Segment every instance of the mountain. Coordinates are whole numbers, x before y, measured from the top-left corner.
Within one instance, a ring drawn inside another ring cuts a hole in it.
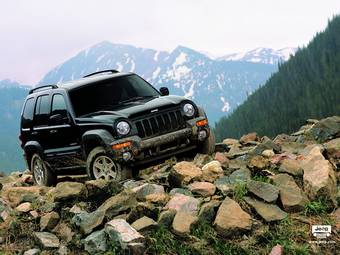
[[[259,85],[264,83],[273,71],[277,70],[277,65],[239,61],[214,60],[201,53],[183,46],[179,46],[171,52],[159,51],[151,49],[138,48],[130,45],[115,44],[105,41],[85,50],[48,72],[45,77],[41,80],[40,84],[48,84],[61,82],[69,80],[77,79],[89,73],[105,69],[116,69],[120,71],[130,72],[134,72],[140,75],[156,87],[167,86],[172,94],[182,95],[195,100],[200,105],[206,109],[209,118],[212,123],[227,114],[244,101]]]
[[[278,64],[278,63],[286,61],[297,52],[297,48],[289,47],[287,47],[277,50],[270,48],[257,48],[253,50],[245,52],[229,54],[222,57],[218,58],[219,60],[232,61],[243,61],[255,63],[274,64]]]
[[[0,83],[0,171],[9,172],[15,170],[19,170],[24,169],[25,165],[23,159],[18,137],[19,133],[20,114],[23,102],[28,92],[29,87],[9,80],[2,80]]]
[[[303,123],[304,119],[313,118],[320,118],[325,116],[340,115],[340,78],[339,74],[340,70],[340,16],[336,16],[328,25],[324,32],[318,33],[308,45],[308,46],[297,51],[294,57],[284,63],[279,65],[279,69],[277,73],[273,74],[266,84],[256,91],[240,106],[229,116],[221,119],[216,125],[216,132],[219,138],[226,137],[237,137],[244,133],[254,130],[260,134],[274,135],[283,132],[287,133],[295,129]]]

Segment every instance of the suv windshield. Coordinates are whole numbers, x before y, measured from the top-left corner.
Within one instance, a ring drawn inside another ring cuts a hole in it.
[[[160,95],[157,90],[137,75],[129,75],[115,78],[102,82],[84,86],[70,91],[69,95],[76,115],[77,117],[100,111],[109,110],[118,105],[146,98],[156,97]]]

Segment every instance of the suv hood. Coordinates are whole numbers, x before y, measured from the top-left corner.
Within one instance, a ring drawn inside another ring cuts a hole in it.
[[[179,96],[162,96],[154,98],[148,98],[131,102],[126,103],[116,106],[111,110],[106,110],[101,112],[93,113],[93,115],[89,115],[84,118],[81,117],[77,120],[83,120],[102,121],[106,122],[107,121],[111,122],[119,118],[123,118],[132,119],[144,115],[151,113],[151,111],[161,110],[174,107],[178,105],[182,102],[188,100],[184,98]]]

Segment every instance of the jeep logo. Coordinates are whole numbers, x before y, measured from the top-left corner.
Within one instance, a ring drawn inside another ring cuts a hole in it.
[[[154,109],[150,111],[152,112],[150,113],[158,112],[158,109]]]

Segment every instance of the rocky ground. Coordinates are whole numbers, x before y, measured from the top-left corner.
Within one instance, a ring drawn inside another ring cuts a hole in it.
[[[60,180],[56,187],[43,187],[33,186],[31,175],[27,172],[21,173],[17,172],[5,177],[0,177],[0,254],[186,254],[336,254],[340,247],[340,210],[337,205],[340,201],[339,189],[340,171],[340,117],[331,117],[319,121],[311,120],[297,132],[290,135],[282,134],[272,140],[267,137],[259,137],[254,133],[244,135],[240,140],[226,139],[220,144],[216,144],[216,153],[212,155],[198,155],[193,159],[171,159],[162,164],[141,171],[139,180],[131,180],[121,183],[66,178]],[[311,225],[332,225],[332,231],[329,237],[320,240],[311,234]]]

